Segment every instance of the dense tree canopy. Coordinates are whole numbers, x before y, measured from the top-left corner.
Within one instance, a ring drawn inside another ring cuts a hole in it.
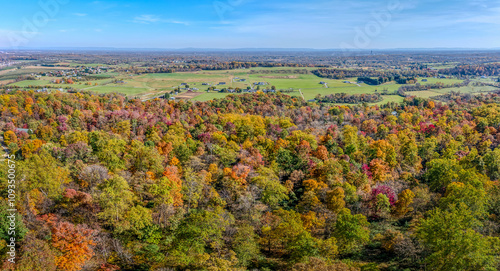
[[[90,93],[58,94],[13,91],[0,94],[0,130],[16,164],[17,176],[18,244],[17,265],[6,262],[8,220],[0,220],[0,250],[5,270],[355,270],[495,270],[499,269],[500,187],[500,96],[493,94],[475,96],[457,96],[445,103],[417,98],[406,98],[402,104],[337,106],[309,103],[281,94],[245,94],[207,102],[173,101],[158,99],[142,102],[115,94],[95,95]],[[0,194],[5,200],[10,190],[6,171],[0,172]],[[6,206],[0,204],[0,213],[6,213]]]

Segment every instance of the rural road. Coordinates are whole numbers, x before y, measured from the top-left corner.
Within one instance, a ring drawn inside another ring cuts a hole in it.
[[[299,93],[300,93],[304,101],[305,101],[305,99],[303,93],[302,94],[301,89],[299,89]]]

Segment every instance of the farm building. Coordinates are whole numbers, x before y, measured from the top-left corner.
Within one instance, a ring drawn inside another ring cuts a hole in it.
[[[47,88],[41,88],[43,89],[38,89],[35,91],[39,93],[42,92],[48,92],[48,89]]]
[[[19,132],[24,132],[30,134],[28,133],[32,133],[34,132],[30,129],[16,128],[15,130]]]

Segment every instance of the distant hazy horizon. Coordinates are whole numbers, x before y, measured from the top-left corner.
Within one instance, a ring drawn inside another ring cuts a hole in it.
[[[0,51],[76,51],[118,51],[131,52],[135,51],[168,52],[267,52],[344,52],[344,51],[369,53],[370,52],[393,52],[410,51],[433,52],[452,52],[475,51],[500,51],[500,48],[449,48],[445,47],[439,48],[371,48],[363,49],[351,48],[347,49],[343,48],[274,48],[198,48],[194,47],[186,48],[139,48],[117,47],[4,47],[0,47]]]

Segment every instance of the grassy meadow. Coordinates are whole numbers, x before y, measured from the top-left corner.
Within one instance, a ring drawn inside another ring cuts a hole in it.
[[[229,93],[207,92],[208,87],[212,86],[216,89],[227,88],[236,88],[245,89],[257,82],[263,82],[267,83],[259,88],[264,89],[273,86],[278,90],[282,90],[291,96],[301,97],[300,90],[306,100],[314,99],[318,95],[325,95],[337,93],[357,94],[380,93],[385,90],[392,94],[402,85],[392,82],[376,86],[356,83],[356,78],[349,78],[340,80],[321,78],[311,73],[303,74],[293,72],[297,70],[311,70],[315,68],[292,68],[288,67],[270,68],[260,68],[247,69],[186,72],[133,75],[110,72],[94,76],[95,80],[89,81],[90,85],[86,82],[71,84],[53,84],[54,77],[42,77],[36,80],[26,80],[10,84],[21,87],[35,87],[48,86],[53,89],[66,88],[70,87],[79,90],[87,90],[99,93],[108,93],[115,92],[124,94],[131,97],[146,99],[171,91],[185,83],[191,88],[198,88],[194,93],[180,93],[178,98],[196,101],[204,101],[225,97]],[[428,98],[447,93],[453,90],[465,93],[477,93],[493,91],[494,87],[469,87],[451,88],[412,92],[409,94],[421,97]],[[38,72],[42,70],[47,70],[48,67],[37,67],[31,66],[18,70],[4,71],[0,76],[0,82],[7,82],[19,76]],[[425,78],[418,78],[418,84],[434,84],[440,82],[446,84],[460,83],[464,80],[449,78],[426,78],[427,82],[421,81]],[[393,101],[398,102],[404,99],[398,95],[384,95],[382,103]],[[80,65],[78,63],[58,63],[74,66]],[[478,79],[474,81],[485,82],[491,79]],[[277,70],[284,71],[290,71],[277,74]],[[125,83],[114,83],[116,79]],[[225,85],[219,85],[219,82],[225,82]],[[354,83],[345,83],[347,81]]]

